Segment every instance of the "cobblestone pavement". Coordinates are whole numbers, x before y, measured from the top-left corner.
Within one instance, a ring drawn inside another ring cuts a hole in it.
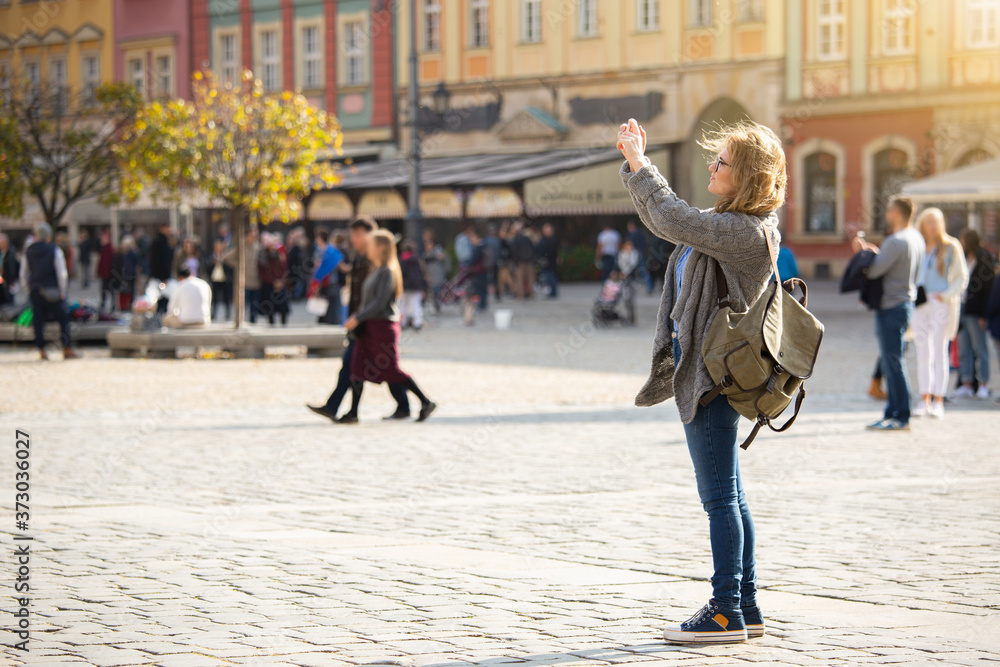
[[[486,317],[469,329],[450,311],[404,341],[405,365],[442,407],[427,424],[381,422],[391,405],[385,388],[368,389],[359,427],[334,426],[306,412],[302,403],[322,401],[340,366],[337,360],[169,361],[110,360],[100,348],[85,349],[83,361],[40,363],[24,348],[0,352],[4,381],[0,419],[9,442],[1,461],[4,553],[11,552],[14,428],[29,430],[32,440],[32,634],[30,655],[0,647],[2,664],[179,665],[427,665],[783,664],[983,664],[1000,661],[1000,436],[1000,409],[992,402],[956,402],[943,421],[917,422],[911,434],[868,434],[862,428],[880,412],[862,393],[876,355],[869,316],[823,283],[813,288],[812,305],[828,325],[823,354],[799,423],[785,435],[762,434],[742,459],[758,533],[758,563],[769,636],[738,647],[674,647],[658,640],[663,624],[685,618],[710,596],[707,521],[698,501],[683,435],[673,404],[640,410],[630,404],[647,367],[656,299],[642,296],[638,328],[595,330],[588,322],[592,287],[569,288],[561,301],[514,304],[514,330],[494,331]],[[14,577],[9,555],[0,568],[5,610],[9,609]]]

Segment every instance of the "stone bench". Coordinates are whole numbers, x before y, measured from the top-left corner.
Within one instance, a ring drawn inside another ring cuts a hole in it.
[[[127,326],[114,322],[70,322],[71,338],[75,344],[80,343],[101,343],[105,342],[110,331],[127,330]],[[22,327],[12,323],[0,323],[0,343],[25,343],[32,344],[34,340],[34,330],[32,326]],[[60,340],[60,329],[57,322],[47,322],[44,331],[46,342],[59,344]]]
[[[110,331],[106,339],[113,358],[140,356],[175,358],[178,348],[219,348],[239,358],[263,358],[268,347],[306,346],[308,356],[338,357],[342,354],[346,333],[342,326],[325,326],[268,328],[244,327],[235,330],[230,326],[219,325],[201,328],[181,329],[163,329],[151,332],[134,332],[127,330]]]

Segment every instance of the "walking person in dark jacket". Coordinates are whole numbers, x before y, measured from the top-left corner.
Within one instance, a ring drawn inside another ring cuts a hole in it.
[[[49,359],[45,347],[44,327],[47,319],[54,319],[60,324],[61,342],[63,347],[64,359],[72,359],[78,356],[72,348],[69,318],[65,303],[68,287],[68,272],[65,257],[62,250],[52,242],[52,229],[48,224],[43,223],[36,229],[34,242],[25,249],[21,270],[20,281],[29,291],[29,297],[33,312],[33,323],[36,347],[42,360]]]
[[[970,227],[961,233],[961,243],[965,251],[970,276],[961,318],[961,327],[958,337],[960,361],[960,379],[962,384],[955,393],[956,398],[974,398],[986,399],[990,397],[990,356],[987,338],[987,311],[995,270],[995,262],[990,253],[982,247],[979,234]],[[973,388],[978,380],[978,389]]]
[[[403,277],[397,257],[395,239],[388,230],[378,230],[371,235],[369,250],[373,267],[363,286],[361,308],[344,323],[346,328],[357,336],[356,348],[351,362],[352,404],[349,414],[356,420],[364,382],[389,383],[412,393],[422,402],[417,421],[425,421],[437,407],[420,389],[411,377],[399,368],[399,348],[400,328],[398,302],[403,293]]]
[[[101,282],[101,290],[100,311],[105,311],[105,302],[109,303],[111,313],[115,310],[117,297],[117,282],[114,278],[114,249],[112,245],[110,232],[106,230],[100,234],[99,256],[96,273]]]
[[[995,348],[995,356],[1000,366],[1000,272],[994,278],[991,287],[989,300],[987,305],[986,316],[988,327],[990,334],[993,339]],[[1000,395],[995,400],[1000,406]]]
[[[14,302],[14,293],[19,282],[20,266],[15,250],[11,247],[9,239],[6,234],[0,233],[0,307]]]
[[[350,223],[350,242],[354,253],[349,276],[349,284],[350,294],[348,306],[348,316],[353,315],[361,307],[364,283],[372,268],[372,262],[367,258],[370,234],[378,228],[377,223],[369,216],[359,216]],[[352,404],[360,401],[360,389],[353,385],[351,379],[351,368],[356,342],[356,336],[350,336],[342,358],[342,367],[339,374],[337,385],[323,406],[307,405],[308,409],[336,423],[345,424],[353,424],[358,422],[357,412],[349,412],[338,418],[337,414],[344,398],[349,390],[356,393],[352,398]],[[397,404],[395,412],[385,419],[401,419],[410,417],[410,413],[406,389],[395,384],[389,384],[389,390]]]
[[[426,269],[422,260],[416,253],[416,243],[408,239],[402,246],[403,250],[400,259],[403,284],[403,294],[400,302],[401,314],[401,323],[403,327],[411,326],[418,331],[423,327],[423,301],[428,290],[428,282]]]
[[[174,249],[170,239],[172,230],[169,224],[164,224],[159,227],[158,232],[150,244],[148,261],[150,278],[161,283],[166,283],[172,276]],[[157,306],[157,313],[165,314],[168,301],[167,297],[160,297]]]
[[[539,241],[536,250],[539,263],[541,267],[540,280],[546,287],[548,291],[547,298],[554,299],[558,298],[558,277],[557,273],[558,265],[559,241],[555,234],[554,228],[551,224],[547,223],[542,226],[542,237]]]
[[[287,325],[287,321],[289,310],[289,297],[286,289],[287,261],[282,251],[277,245],[277,239],[269,233],[262,234],[262,248],[258,258],[258,267],[261,283],[261,292],[262,296],[261,307],[262,313],[267,315],[268,323],[273,326],[275,322],[275,315],[279,316],[283,326]]]

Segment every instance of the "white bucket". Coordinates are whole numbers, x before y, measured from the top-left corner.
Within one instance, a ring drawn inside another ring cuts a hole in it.
[[[494,311],[495,328],[499,330],[509,330],[512,325],[513,314],[512,310],[506,309],[498,309]]]

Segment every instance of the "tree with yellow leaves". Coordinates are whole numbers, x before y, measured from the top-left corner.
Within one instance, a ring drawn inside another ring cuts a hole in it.
[[[141,110],[120,151],[125,163],[124,196],[133,201],[146,184],[155,183],[172,197],[185,193],[200,193],[229,206],[239,266],[235,272],[234,317],[236,329],[243,323],[245,274],[244,232],[251,221],[296,220],[301,199],[314,189],[333,186],[340,180],[330,158],[339,153],[342,141],[339,124],[333,116],[311,106],[303,95],[287,91],[275,94],[265,93],[261,82],[248,69],[237,83],[218,83],[208,71],[193,74],[192,99],[149,103]]]

